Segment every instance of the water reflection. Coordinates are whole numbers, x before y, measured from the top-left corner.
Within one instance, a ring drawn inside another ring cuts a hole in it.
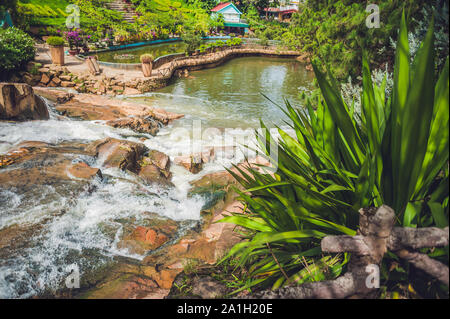
[[[174,84],[157,91],[135,99],[172,111],[190,115],[180,122],[180,124],[187,120],[200,119],[208,126],[223,128],[237,128],[258,127],[260,118],[267,122],[281,125],[286,118],[281,110],[261,94],[262,93],[278,104],[283,105],[285,97],[294,105],[300,105],[299,94],[302,90],[312,89],[313,74],[305,69],[304,65],[292,59],[281,59],[254,57],[247,57],[232,60],[217,68],[191,72],[188,78],[177,79]]]

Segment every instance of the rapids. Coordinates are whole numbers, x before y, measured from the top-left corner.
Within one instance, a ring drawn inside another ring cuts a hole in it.
[[[0,184],[0,262],[0,298],[27,298],[44,294],[53,295],[70,272],[70,265],[77,264],[82,276],[100,270],[116,258],[142,260],[145,256],[130,253],[127,249],[119,249],[117,245],[124,226],[124,221],[133,220],[134,224],[143,223],[148,216],[148,212],[180,222],[178,238],[188,229],[198,224],[201,219],[200,212],[205,202],[205,198],[188,196],[190,182],[206,174],[217,171],[243,161],[245,156],[252,157],[255,153],[244,149],[242,145],[256,146],[253,131],[258,128],[259,118],[278,125],[285,125],[283,114],[277,107],[256,92],[264,92],[278,103],[283,103],[282,97],[287,96],[291,102],[296,102],[299,89],[311,87],[311,77],[298,62],[255,58],[243,58],[231,61],[219,68],[204,71],[192,72],[190,78],[177,80],[174,84],[157,92],[126,98],[187,115],[183,119],[175,121],[162,129],[155,137],[125,129],[112,128],[101,121],[82,121],[63,117],[57,114],[52,103],[47,100],[50,116],[48,121],[10,122],[0,122],[0,154],[4,154],[23,141],[39,141],[57,145],[61,143],[87,143],[108,137],[143,143],[150,149],[158,150],[168,155],[173,160],[178,155],[188,155],[207,147],[215,147],[217,159],[205,165],[199,174],[192,174],[180,166],[171,164],[173,188],[164,188],[144,185],[132,174],[113,168],[104,168],[103,159],[77,154],[66,154],[73,162],[82,161],[101,170],[104,179],[96,178],[89,184],[83,183],[75,178],[64,182],[56,182],[51,185],[29,185],[25,188],[4,187]],[[23,234],[24,239],[9,247],[2,247],[1,236]]]

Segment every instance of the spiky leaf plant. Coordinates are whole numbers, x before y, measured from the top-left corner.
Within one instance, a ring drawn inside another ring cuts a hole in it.
[[[405,14],[403,14],[396,55],[393,93],[388,99],[385,94],[385,82],[378,86],[372,82],[367,58],[363,57],[363,87],[361,116],[356,115],[353,105],[347,105],[341,95],[338,84],[332,76],[327,77],[314,67],[321,94],[316,100],[307,100],[306,109],[295,109],[286,101],[286,113],[291,121],[292,135],[278,127],[279,136],[277,158],[269,150],[276,142],[266,128],[265,136],[258,136],[260,150],[279,169],[273,174],[260,172],[249,164],[246,170],[235,167],[239,174],[229,171],[246,190],[236,190],[245,206],[244,212],[220,220],[241,226],[246,232],[246,239],[234,246],[225,258],[237,257],[240,266],[246,266],[252,281],[242,289],[257,285],[276,288],[286,284],[326,279],[339,275],[349,256],[324,256],[320,249],[320,239],[327,235],[336,234],[355,235],[358,225],[358,210],[362,207],[388,205],[396,210],[398,225],[413,227],[436,225],[444,228],[448,223],[449,97],[449,58],[439,77],[435,76],[433,22],[411,66],[410,61]]]

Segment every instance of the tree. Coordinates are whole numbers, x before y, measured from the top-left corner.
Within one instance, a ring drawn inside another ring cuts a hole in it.
[[[3,15],[7,10],[10,13],[14,21],[16,21],[17,15],[17,0],[1,0],[0,3],[0,17],[3,17]]]
[[[268,12],[263,10],[266,8],[273,7],[277,7],[281,4],[279,0],[272,0],[274,1],[266,0],[240,0],[235,3],[242,12],[247,13],[253,7],[257,9],[260,14],[260,15]]]

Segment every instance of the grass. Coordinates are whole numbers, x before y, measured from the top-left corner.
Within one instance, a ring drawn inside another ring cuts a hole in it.
[[[66,0],[20,0],[19,5],[21,4],[27,6],[31,5],[38,9],[35,13],[34,11],[29,25],[36,26],[46,26],[53,27],[64,28],[66,21],[66,17],[70,14],[66,12],[66,7],[72,3]],[[91,25],[92,23],[91,18],[84,16],[81,12],[80,21],[81,25]],[[49,8],[54,11],[55,15],[50,14],[48,15],[41,14],[41,10],[43,7],[44,9]]]

